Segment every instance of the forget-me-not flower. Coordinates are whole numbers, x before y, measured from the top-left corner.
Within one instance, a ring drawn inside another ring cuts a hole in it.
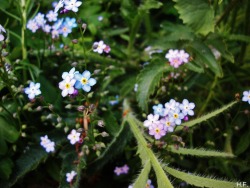
[[[77,80],[75,84],[75,86],[77,89],[81,89],[81,87],[84,91],[89,92],[91,90],[91,86],[94,86],[96,84],[96,80],[94,78],[90,78],[91,74],[89,71],[85,70],[82,74],[78,73],[75,74],[75,79]]]

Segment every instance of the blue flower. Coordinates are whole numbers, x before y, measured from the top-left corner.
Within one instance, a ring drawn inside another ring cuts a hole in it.
[[[77,27],[76,19],[74,18],[72,18],[66,17],[65,22],[65,24],[69,26],[70,28],[74,28]]]
[[[154,115],[159,114],[157,115],[164,116],[165,115],[164,111],[165,113],[165,109],[164,109],[162,104],[157,104],[159,105],[155,105],[152,107],[154,111]]]
[[[90,78],[91,74],[88,70],[84,71],[81,75],[80,73],[75,73],[74,78],[75,76],[76,81],[77,80],[75,84],[75,88],[80,89],[82,88],[84,91],[89,92],[91,90],[91,86],[95,85],[96,84],[96,80],[94,78]]]

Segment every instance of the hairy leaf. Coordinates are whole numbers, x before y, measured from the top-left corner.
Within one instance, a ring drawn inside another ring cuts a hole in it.
[[[203,122],[225,111],[226,110],[227,110],[231,107],[237,103],[237,101],[234,101],[216,110],[205,115],[190,121],[186,122],[182,124],[182,126],[181,126],[177,126],[176,130],[174,131],[178,131],[182,129],[184,127],[181,127],[184,126],[191,127],[198,124]]]
[[[201,187],[211,187],[215,188],[230,187],[236,187],[236,182],[230,182],[228,181],[215,179],[211,177],[204,177],[196,175],[191,173],[187,173],[171,168],[166,166],[164,169],[166,172],[179,179],[183,180],[189,184],[194,186]]]
[[[159,160],[153,152],[152,150],[147,147],[147,143],[143,135],[138,127],[136,118],[133,116],[127,100],[125,100],[124,103],[124,111],[129,111],[124,120],[128,122],[133,133],[135,138],[136,138],[138,145],[143,149],[138,150],[139,153],[140,151],[140,157],[142,158],[143,162],[146,158],[149,159],[155,172],[157,179],[158,188],[164,188],[169,187],[169,188],[173,187],[170,181],[164,172],[161,166],[161,164]]]
[[[172,145],[170,145],[169,147],[168,145],[168,150],[174,153],[185,155],[188,155],[200,157],[234,157],[234,155],[231,155],[233,154],[218,151],[208,150],[201,148],[195,149],[183,148],[181,147],[177,149]]]
[[[148,159],[145,163],[143,168],[137,178],[133,184],[133,187],[145,187],[146,183],[147,183],[148,177],[151,167],[150,159],[149,161]]]
[[[138,87],[137,96],[137,100],[139,104],[140,107],[147,112],[148,110],[148,104],[147,104],[149,96],[154,93],[155,88],[159,83],[159,82],[162,77],[164,72],[168,71],[170,72],[173,68],[165,63],[161,62],[160,63],[156,62],[152,62],[144,68],[138,76],[137,81]]]
[[[193,1],[187,0],[172,0],[176,3],[175,7],[180,15],[180,17],[183,21],[186,24],[195,31],[195,33],[206,35],[210,32],[214,32],[214,12],[213,8],[209,5],[208,1],[204,0],[191,0]]]

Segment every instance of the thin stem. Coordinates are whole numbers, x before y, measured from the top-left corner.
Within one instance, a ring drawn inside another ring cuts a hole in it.
[[[25,38],[26,40],[25,34],[26,30],[27,16],[27,7],[26,0],[21,0],[21,15],[22,21],[21,38],[22,54],[22,60],[26,60],[27,58],[27,54],[26,43]],[[23,69],[23,76],[25,82],[27,79],[27,73],[25,69]]]
[[[207,97],[205,102],[201,108],[198,115],[199,116],[203,113],[210,101],[211,100],[214,93],[214,89],[217,84],[218,78],[216,75],[209,91],[209,93],[208,97]]]

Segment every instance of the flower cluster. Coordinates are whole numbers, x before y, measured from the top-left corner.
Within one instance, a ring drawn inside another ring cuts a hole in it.
[[[74,178],[77,174],[75,171],[71,171],[70,173],[66,173],[66,181],[70,183],[71,183]]]
[[[78,12],[78,8],[82,3],[81,1],[73,0],[60,0],[59,3],[56,4],[54,12],[57,13],[59,9],[63,8],[62,12],[61,10],[60,13],[65,13],[69,11]]]
[[[155,137],[155,139],[159,139],[163,136],[164,136],[169,132],[173,132],[176,125],[180,125],[183,119],[186,120],[188,119],[188,115],[191,116],[195,115],[193,110],[195,106],[195,104],[191,102],[191,103],[186,99],[183,100],[181,104],[173,99],[170,100],[170,101],[164,104],[160,104],[153,106],[154,114],[150,114],[147,116],[147,120],[144,121],[144,126],[148,128],[149,130],[149,134]]]
[[[29,20],[26,27],[34,33],[39,29],[43,29],[41,30],[46,33],[50,33],[53,39],[58,38],[60,34],[61,35],[65,37],[66,37],[71,33],[73,28],[77,27],[76,19],[74,18],[70,18],[68,17],[59,19],[56,17],[59,15],[51,10],[45,15],[41,13],[38,13],[33,19]],[[45,17],[46,15],[46,19]]]
[[[117,167],[115,168],[114,173],[118,176],[122,174],[127,174],[129,170],[129,168],[127,164],[125,164],[125,165],[121,167]]]
[[[51,141],[46,134],[44,137],[40,137],[41,142],[40,143],[41,146],[44,147],[47,153],[52,152],[54,152],[55,148],[55,142]]]
[[[93,51],[99,53],[100,54],[104,53],[102,52],[109,53],[111,49],[111,48],[101,40],[102,41],[96,42],[94,42],[93,47]]]
[[[67,137],[69,141],[70,139],[70,143],[73,145],[80,141],[80,138],[81,134],[74,129],[73,129],[69,135]]]
[[[68,95],[77,95],[78,92],[77,89],[81,89],[85,91],[86,92],[88,92],[92,89],[90,88],[96,84],[96,80],[94,78],[90,78],[91,74],[88,70],[86,70],[81,74],[80,75],[79,71],[75,71],[75,68],[73,68],[68,72],[63,72],[62,77],[63,79],[64,80],[59,83],[59,87],[62,91],[62,96],[65,97]]]
[[[36,98],[34,97],[41,94],[40,87],[40,83],[38,83],[30,82],[30,83],[29,87],[25,88],[24,91],[28,96],[28,98],[32,100],[32,99]]]
[[[243,94],[242,101],[247,102],[250,104],[250,90],[248,91],[244,91]]]
[[[2,35],[3,32],[6,33],[6,31],[2,25],[0,23],[0,42],[5,40],[5,38],[3,34]]]
[[[167,58],[171,66],[174,66],[172,67],[177,68],[184,63],[187,63],[189,60],[189,54],[187,53],[183,50],[173,50],[171,48],[165,56],[165,58]]]

